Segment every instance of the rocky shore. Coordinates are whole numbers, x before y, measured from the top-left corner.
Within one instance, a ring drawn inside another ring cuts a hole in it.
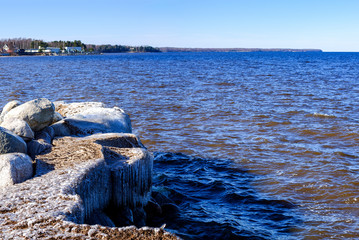
[[[164,226],[156,228],[146,227],[149,223],[156,222],[164,213],[165,206],[171,203],[158,193],[152,193],[152,179],[153,157],[143,145],[138,137],[133,134],[129,116],[121,108],[107,108],[104,104],[96,102],[74,103],[52,102],[47,99],[42,98],[23,103],[12,101],[5,105],[0,117],[0,239],[179,239],[165,230]]]

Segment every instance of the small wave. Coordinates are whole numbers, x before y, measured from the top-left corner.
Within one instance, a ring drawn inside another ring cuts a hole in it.
[[[335,152],[334,154],[338,156],[343,157],[354,159],[355,159],[359,158],[359,157],[354,155],[342,152],[338,151],[340,152]]]
[[[279,122],[273,121],[271,121],[263,124],[266,126],[269,127],[271,127],[279,125],[289,125],[292,123],[289,121]],[[258,124],[258,125],[262,125],[262,124]]]
[[[156,152],[154,164],[154,188],[159,189],[167,195],[180,209],[179,215],[172,219],[166,219],[167,229],[175,233],[184,239],[273,239],[273,236],[285,235],[290,237],[290,229],[297,220],[292,209],[297,206],[287,201],[268,198],[263,196],[250,185],[254,176],[246,170],[241,168],[234,161],[222,159],[208,159],[193,157],[182,153]],[[256,227],[259,222],[261,225],[260,230]]]
[[[226,82],[217,82],[219,83],[215,83],[215,85],[220,86],[235,86],[235,84],[234,83]]]
[[[336,116],[322,113],[316,113],[316,112],[312,114],[308,114],[305,116],[310,117],[325,118],[336,118]]]

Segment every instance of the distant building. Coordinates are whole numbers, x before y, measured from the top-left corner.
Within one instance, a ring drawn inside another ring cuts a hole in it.
[[[26,49],[25,52],[28,53],[38,53],[39,51],[39,49]]]
[[[42,51],[45,53],[56,53],[56,54],[60,53],[60,48],[52,47],[48,47],[44,50]]]
[[[2,49],[3,49],[3,52],[7,52],[11,50],[10,49],[7,44],[5,44]]]
[[[82,51],[82,47],[65,47],[65,51],[68,53],[81,53]]]

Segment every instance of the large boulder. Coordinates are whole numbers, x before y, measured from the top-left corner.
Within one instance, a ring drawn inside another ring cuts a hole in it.
[[[20,183],[32,177],[33,175],[33,166],[31,158],[27,155],[22,153],[11,153],[7,154],[0,154],[0,188],[1,188],[18,183]]]
[[[84,136],[89,135],[97,133],[132,133],[132,128],[130,118],[123,110],[117,107],[109,108],[102,107],[89,105],[91,107],[80,107],[81,111],[78,108],[75,115],[66,115],[68,117],[56,123],[51,126],[55,131],[55,136],[69,136],[67,135]]]
[[[15,134],[19,136],[26,141],[29,141],[33,139],[34,137],[34,133],[28,124],[24,120],[16,119],[7,119],[6,121],[2,122],[0,126],[5,128],[9,130]]]
[[[18,152],[22,153],[26,153],[27,151],[27,147],[25,141],[21,138],[8,130],[2,127],[0,127],[0,154],[11,153]]]
[[[39,98],[25,103],[12,109],[7,113],[5,115],[3,121],[11,121],[11,119],[20,119],[26,121],[29,125],[33,131],[38,131],[48,126],[52,123],[54,115],[55,109],[54,104],[45,98]]]
[[[8,112],[12,109],[22,104],[20,103],[22,102],[15,100],[8,102],[3,108],[3,109],[0,115],[0,124],[3,120],[3,118],[7,112]]]

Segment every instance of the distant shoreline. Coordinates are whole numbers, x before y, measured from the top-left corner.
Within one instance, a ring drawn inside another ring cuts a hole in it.
[[[166,47],[161,47],[159,48],[161,52],[324,52],[320,49],[299,49],[279,48],[186,48]]]
[[[188,53],[195,52],[199,53],[210,52],[219,52],[226,53],[235,52],[240,53],[240,52],[244,53],[255,52],[291,52],[296,53],[317,52],[319,53],[324,52],[320,49],[295,49],[277,48],[273,49],[255,48],[187,48],[165,47],[159,47],[160,52],[154,52],[157,53],[164,53],[179,52]],[[115,52],[111,53],[95,52],[85,52],[81,53],[62,53],[58,54],[48,53],[26,54],[17,54],[15,53],[3,55],[0,52],[0,58],[9,57],[17,57],[40,56],[61,56],[96,55],[110,54],[127,53],[143,53],[141,52]]]

